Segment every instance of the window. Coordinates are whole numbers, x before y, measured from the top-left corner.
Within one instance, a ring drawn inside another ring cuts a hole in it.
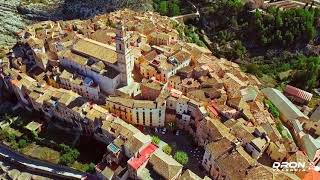
[[[150,111],[150,124],[152,127],[152,111]]]
[[[145,125],[145,112],[143,110],[143,125]]]
[[[137,111],[136,114],[137,124],[139,124],[139,113]]]

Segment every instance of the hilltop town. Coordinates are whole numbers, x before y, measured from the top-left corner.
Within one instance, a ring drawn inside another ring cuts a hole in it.
[[[29,26],[19,33],[20,41],[1,61],[0,75],[6,89],[16,97],[20,108],[38,114],[51,123],[58,124],[67,131],[74,131],[102,142],[107,148],[104,157],[95,167],[94,177],[100,179],[167,179],[172,180],[213,179],[300,179],[313,173],[316,166],[320,164],[320,108],[310,109],[305,105],[312,99],[312,94],[292,86],[287,86],[284,92],[264,86],[254,75],[242,72],[239,65],[226,59],[215,57],[209,49],[182,40],[183,34],[176,29],[180,22],[153,12],[139,12],[125,9],[85,20],[57,21],[47,21]],[[164,150],[161,137],[167,134],[173,137],[188,136],[188,140],[195,142],[197,149],[204,149],[199,155],[199,165],[206,173],[200,175],[190,164],[181,162],[174,156]],[[291,172],[272,169],[272,162],[292,162],[306,162],[306,169]],[[161,143],[154,141],[154,133],[160,137]],[[85,173],[81,178],[91,179]]]

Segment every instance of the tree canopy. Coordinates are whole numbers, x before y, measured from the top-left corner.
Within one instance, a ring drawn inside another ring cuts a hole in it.
[[[181,14],[180,1],[181,0],[153,0],[153,5],[154,9],[162,15],[169,16],[176,16]]]
[[[206,8],[210,9],[202,16],[207,24],[205,28],[209,28],[210,35],[218,46],[216,48],[216,55],[232,59],[244,58],[245,52],[247,50],[260,48],[263,49],[273,48],[284,49],[289,49],[297,47],[303,47],[315,38],[316,34],[316,21],[320,14],[318,8],[313,9],[293,8],[292,9],[280,10],[273,7],[270,7],[262,11],[258,10],[252,11],[248,10],[244,3],[241,1],[225,0],[217,0]]]
[[[187,164],[189,159],[188,160],[188,156],[187,153],[186,153],[182,151],[177,151],[174,156],[174,159],[178,162],[183,165],[186,165]]]
[[[76,149],[74,149],[64,144],[61,144],[59,145],[62,152],[63,153],[61,157],[60,158],[60,162],[58,163],[65,165],[67,165],[71,164],[77,159],[80,154],[78,150]]]

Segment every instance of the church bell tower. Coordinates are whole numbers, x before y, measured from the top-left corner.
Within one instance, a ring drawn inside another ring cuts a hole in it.
[[[129,45],[130,36],[126,31],[122,23],[121,22],[117,24],[116,29],[116,39],[115,37],[116,43],[117,61],[119,69],[121,73],[121,85],[127,86],[133,82],[132,73],[134,65],[134,62]]]

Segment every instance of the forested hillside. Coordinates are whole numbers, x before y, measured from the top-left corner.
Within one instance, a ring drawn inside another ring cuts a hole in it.
[[[218,0],[213,2],[205,0],[194,1],[200,10],[201,14],[201,19],[196,25],[202,28],[213,42],[212,49],[217,56],[226,58],[241,63],[245,70],[261,77],[267,75],[277,82],[272,84],[280,85],[290,83],[304,89],[310,90],[318,86],[319,72],[319,56],[317,49],[319,48],[318,33],[319,28],[318,25],[320,14],[320,10],[312,6],[282,10],[272,7],[268,7],[259,1],[251,2],[253,1],[246,2],[238,0]],[[285,75],[281,72],[287,72],[287,75]]]

